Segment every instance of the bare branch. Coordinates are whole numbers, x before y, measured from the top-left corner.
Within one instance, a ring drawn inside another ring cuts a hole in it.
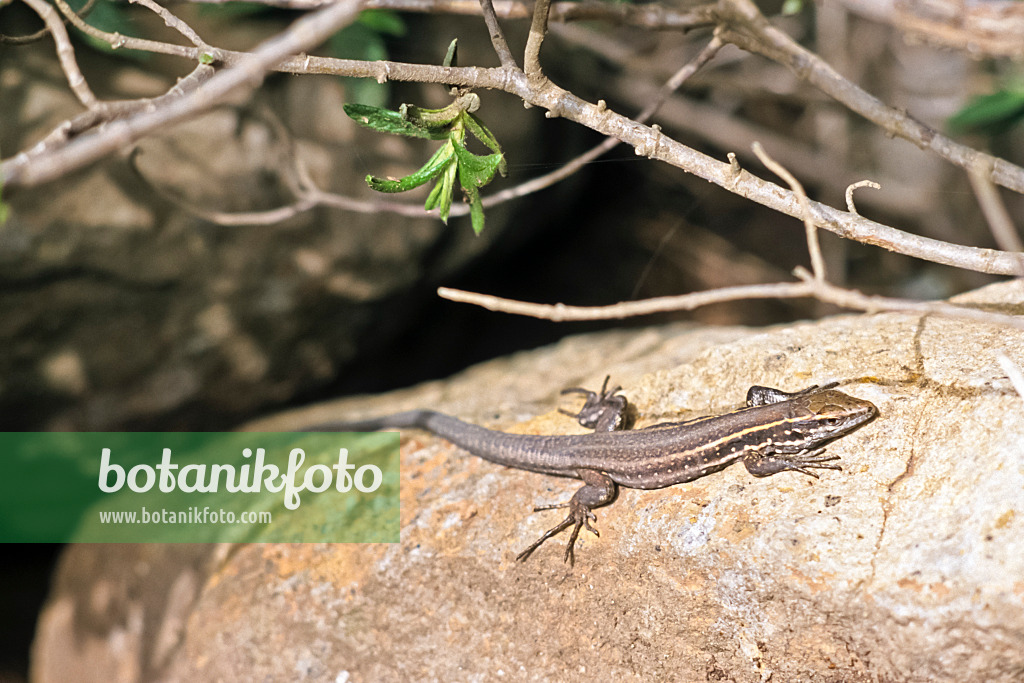
[[[722,32],[723,39],[751,52],[759,54],[788,67],[800,78],[807,81],[850,109],[876,124],[893,135],[901,137],[924,149],[930,150],[954,164],[968,170],[980,163],[990,170],[989,177],[992,182],[1024,194],[1024,169],[1006,161],[972,149],[954,141],[906,114],[886,105],[845,78],[818,56],[799,45],[785,33],[771,25],[750,0],[720,0],[720,18],[726,25]]]
[[[179,32],[194,45],[202,50],[206,51],[210,51],[210,46],[206,44],[194,30],[184,22],[166,9],[152,0],[129,0],[129,2],[142,5],[155,13],[162,18],[167,26]]]
[[[132,49],[181,57],[196,61],[199,61],[202,51],[198,49],[163,42],[124,36],[120,34],[106,32],[96,28],[87,23],[63,0],[54,0],[64,17],[76,28],[93,38],[109,43],[113,49]]]
[[[960,50],[977,58],[1005,56],[1020,60],[1024,55],[1024,6],[1013,0],[988,0],[978,3],[955,0],[931,0],[927,2],[902,2],[898,0],[873,0],[869,2],[848,0],[842,3],[850,10],[878,22],[888,23],[907,34],[913,39]]]
[[[798,298],[811,296],[812,288],[805,283],[775,283],[729,287],[683,295],[662,297],[630,302],[625,302],[604,306],[583,307],[560,304],[541,304],[518,301],[499,297],[443,287],[436,290],[440,297],[452,301],[477,305],[492,311],[521,315],[559,322],[572,321],[619,319],[657,313],[694,309],[713,304],[748,299]]]
[[[547,33],[548,17],[550,6],[550,0],[535,0],[534,9],[526,45],[524,59],[524,71],[529,79],[540,81],[544,78],[539,59],[540,48]]]
[[[852,214],[859,215],[854,202],[854,191],[862,187],[869,187],[878,190],[882,189],[879,183],[869,180],[862,180],[848,186],[845,191],[845,195],[848,211]]]
[[[88,108],[92,108],[98,104],[98,100],[89,87],[77,63],[68,33],[60,17],[53,7],[43,0],[24,0],[43,20],[55,41],[59,60],[70,87],[80,102]]]
[[[175,99],[160,109],[142,111],[128,118],[109,123],[100,131],[75,138],[62,148],[35,158],[33,163],[21,155],[10,161],[4,162],[2,168],[5,183],[32,185],[49,181],[103,157],[115,150],[122,149],[150,132],[208,110],[239,89],[251,90],[260,84],[266,72],[292,55],[320,43],[339,28],[354,19],[360,9],[357,0],[342,0],[324,9],[300,18],[282,33],[266,41],[234,66],[217,74],[188,96]]]
[[[606,109],[591,105],[550,83],[538,94],[524,82],[512,81],[521,88],[515,93],[536,106],[558,111],[561,115],[633,146],[638,155],[667,162],[758,203],[791,216],[802,219],[803,213],[795,194],[743,171],[700,153],[653,129]],[[1016,272],[1016,256],[1004,252],[961,246],[908,233],[811,201],[814,222],[842,237],[935,262],[981,272],[1009,275]]]
[[[288,152],[289,165],[298,177],[300,182],[290,184],[298,200],[287,206],[263,212],[228,213],[212,211],[192,206],[152,185],[137,167],[137,172],[152,189],[183,208],[207,220],[223,225],[264,225],[287,219],[320,205],[363,213],[387,212],[410,217],[420,217],[438,214],[438,210],[426,211],[419,205],[385,201],[365,201],[322,191],[310,177],[293,149]],[[610,137],[553,171],[515,186],[484,197],[481,204],[487,208],[540,191],[570,176],[588,163],[598,158],[621,143],[618,139]],[[665,100],[702,66],[715,56],[724,43],[714,36],[695,58],[678,70],[665,84],[659,93],[634,120],[645,122],[656,113]],[[469,205],[457,204],[451,207],[449,215],[455,217],[469,214]],[[603,101],[598,101],[597,108],[606,107]]]
[[[518,68],[499,23],[491,0],[479,0],[482,13],[485,23],[488,29],[491,41],[493,46],[502,66],[508,68]]]
[[[584,307],[561,304],[539,304],[519,301],[443,287],[438,289],[438,296],[448,300],[481,306],[489,310],[555,321],[585,321],[619,319],[657,313],[694,309],[713,304],[752,299],[775,299],[812,298],[846,308],[871,312],[889,311],[938,315],[972,320],[978,322],[1024,328],[1024,317],[990,312],[979,309],[942,302],[925,302],[866,295],[815,280],[808,271],[797,269],[802,281],[795,283],[777,283],[729,287],[682,295],[619,303],[606,306]]]
[[[968,169],[968,176],[973,190],[997,244],[1002,250],[1019,252],[1024,251],[1024,245],[1002,200],[997,189],[990,180],[988,171],[982,165],[976,165]]]
[[[600,21],[655,30],[670,30],[685,31],[714,24],[714,2],[685,9],[679,9],[658,4],[639,5],[586,0],[582,2],[568,1],[551,3],[549,21],[555,22],[590,21]],[[441,14],[478,15],[482,11],[478,0],[363,0],[362,9],[386,9],[396,11]],[[493,5],[497,16],[504,19],[530,19],[534,13],[532,3],[515,0],[497,0]],[[332,0],[259,0],[260,4],[295,9],[313,9],[329,4]],[[234,0],[192,0],[199,3],[223,4]]]
[[[793,193],[748,174],[736,165],[720,162],[681,144],[659,131],[608,110],[606,106],[590,104],[545,80],[531,83],[521,71],[505,68],[489,69],[474,67],[451,68],[390,62],[367,62],[295,55],[277,61],[276,70],[292,73],[321,73],[374,78],[382,82],[388,79],[438,83],[466,87],[499,89],[520,97],[525,103],[543,108],[633,146],[641,156],[662,160],[771,208],[801,218],[806,214]],[[165,124],[203,110],[219,101],[223,81],[218,80],[217,88],[194,93],[171,110],[133,114],[130,120],[114,122],[89,135],[80,135],[63,148],[29,154],[23,153],[0,164],[0,175],[6,185],[32,185],[51,180],[122,147]],[[818,203],[810,202],[815,223],[844,237],[946,265],[995,274],[1016,274],[1018,257],[1004,252],[961,246],[906,233]],[[221,63],[233,67],[248,62],[246,53],[220,50]],[[161,45],[164,52],[174,51],[196,61],[202,57],[202,51],[194,47]],[[115,44],[126,45],[125,37],[114,36]],[[1019,169],[1000,160],[999,167]],[[242,76],[232,87],[247,80]],[[345,7],[358,4],[353,0]]]
[[[797,196],[801,207],[802,219],[805,226],[805,233],[814,276],[817,281],[825,281],[825,265],[817,233],[817,228],[812,217],[809,200],[801,183],[785,168],[773,160],[758,142],[754,142],[753,150],[760,160],[772,171],[784,179]]]
[[[22,45],[34,42],[40,40],[50,33],[49,27],[44,25],[42,29],[31,34],[15,36],[0,34],[0,44],[5,43],[11,45]],[[87,2],[80,8],[76,14],[80,17],[86,16],[93,8],[98,0],[87,0]],[[0,8],[12,2],[12,0],[0,0]]]

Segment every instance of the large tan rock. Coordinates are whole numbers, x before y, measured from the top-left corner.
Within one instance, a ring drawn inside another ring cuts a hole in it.
[[[76,680],[267,681],[673,680],[802,681],[1017,681],[1024,670],[1024,409],[996,356],[1024,366],[1024,331],[933,317],[881,314],[848,316],[761,330],[670,327],[572,338],[552,347],[484,364],[448,381],[371,399],[344,401],[270,419],[253,428],[294,428],[329,417],[356,417],[419,405],[453,412],[474,421],[530,432],[573,430],[573,421],[553,411],[561,387],[599,384],[606,371],[625,387],[644,423],[736,408],[754,382],[792,390],[832,380],[880,407],[880,418],[830,446],[845,468],[815,480],[793,473],[755,480],[741,466],[663,491],[621,490],[615,503],[598,511],[600,538],[583,535],[574,568],[561,563],[563,537],[544,546],[526,563],[515,563],[514,555],[560,518],[560,512],[530,513],[534,505],[566,501],[577,483],[488,464],[424,433],[407,433],[403,447],[401,544],[210,547],[200,559],[194,547],[164,549],[156,572],[151,547],[71,547],[38,630],[33,681],[48,683],[73,670]],[[966,299],[1018,311],[1024,301],[1022,283],[1008,283],[974,293]],[[115,573],[97,559],[114,553],[124,570]]]

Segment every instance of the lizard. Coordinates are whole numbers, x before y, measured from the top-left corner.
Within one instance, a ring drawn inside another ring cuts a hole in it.
[[[562,394],[581,394],[586,398],[578,414],[559,409],[593,432],[573,435],[538,435],[509,433],[485,428],[433,410],[415,410],[353,422],[332,422],[309,427],[302,431],[371,431],[412,428],[426,430],[479,457],[504,466],[544,474],[582,479],[583,484],[567,503],[536,507],[535,511],[568,507],[568,516],[515,557],[522,562],[550,538],[573,526],[563,559],[573,565],[575,544],[582,528],[598,536],[593,510],[614,500],[618,486],[636,489],[658,489],[695,480],[741,461],[749,473],[760,478],[791,470],[818,478],[813,469],[841,470],[837,456],[825,454],[824,445],[848,434],[878,415],[878,409],[871,403],[836,390],[837,382],[792,392],[756,385],[748,389],[745,407],[724,414],[704,416],[680,422],[663,422],[639,429],[628,429],[628,401],[618,386],[608,391],[609,376],[598,393],[578,387],[562,390]]]

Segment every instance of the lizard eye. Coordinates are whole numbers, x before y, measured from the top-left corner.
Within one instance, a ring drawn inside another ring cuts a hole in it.
[[[837,426],[841,424],[842,420],[837,417],[831,417],[829,418],[825,418],[824,421],[825,425],[830,426]]]

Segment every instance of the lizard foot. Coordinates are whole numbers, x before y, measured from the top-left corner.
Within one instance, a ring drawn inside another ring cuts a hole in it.
[[[754,385],[749,388],[746,403],[748,407],[767,405],[787,401],[832,389],[838,386],[838,382],[832,382],[821,386],[814,385],[802,390],[794,392],[786,392],[776,388]]]
[[[610,376],[606,376],[600,392],[595,392],[579,387],[564,389],[561,394],[579,393],[586,396],[585,404],[577,414],[560,408],[558,412],[575,418],[581,426],[598,431],[615,431],[624,427],[628,402],[625,396],[618,393],[622,388],[617,386],[608,391]]]
[[[594,470],[580,470],[576,473],[584,482],[584,486],[577,490],[568,503],[538,507],[534,511],[562,508],[569,508],[569,514],[562,522],[547,531],[535,542],[517,556],[516,561],[524,561],[547,540],[569,527],[574,526],[565,551],[564,560],[574,565],[574,546],[583,527],[598,537],[598,531],[589,523],[597,518],[591,509],[609,503],[616,495],[616,485],[607,474]]]
[[[564,560],[574,566],[574,546],[580,532],[581,528],[585,528],[596,536],[601,534],[589,523],[596,520],[596,515],[590,510],[582,505],[574,498],[570,503],[537,507],[535,511],[569,507],[570,511],[568,516],[561,522],[547,531],[537,540],[516,557],[516,561],[524,561],[547,540],[574,524],[565,552]]]
[[[838,455],[826,455],[824,447],[814,450],[788,455],[781,454],[749,456],[744,461],[745,468],[755,476],[761,477],[768,476],[784,471],[797,471],[817,479],[818,475],[810,469],[819,469],[842,470],[841,466],[832,462],[840,459]]]

